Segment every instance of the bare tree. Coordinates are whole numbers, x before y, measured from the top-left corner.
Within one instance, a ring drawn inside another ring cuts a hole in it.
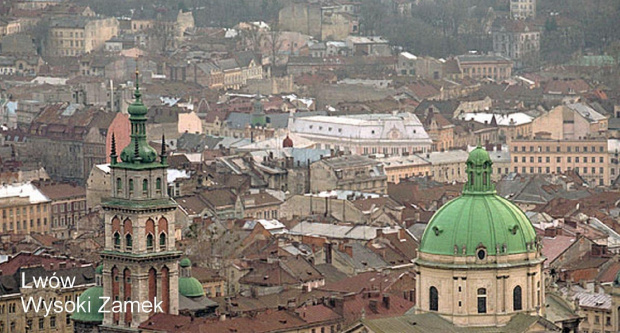
[[[284,41],[282,33],[279,28],[277,22],[271,25],[269,32],[268,30],[264,37],[265,44],[269,51],[270,60],[272,68],[277,65],[277,54],[281,51]]]

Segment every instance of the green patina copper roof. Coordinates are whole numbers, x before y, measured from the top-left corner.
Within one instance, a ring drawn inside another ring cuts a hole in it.
[[[491,181],[492,162],[488,153],[482,147],[478,147],[471,152],[467,161],[468,182],[464,186],[463,195],[445,204],[431,219],[422,237],[419,251],[425,253],[447,255],[461,255],[474,256],[480,247],[484,247],[489,255],[523,253],[536,250],[535,242],[536,234],[531,222],[517,206],[496,194],[494,185]]]
[[[187,258],[183,258],[179,263],[180,267],[190,267],[191,265],[191,261]]]
[[[179,291],[183,296],[190,297],[197,297],[204,296],[205,294],[201,284],[196,278],[190,277],[180,277],[178,281]]]
[[[97,266],[95,270],[95,274],[97,274],[101,275],[103,272],[103,265],[98,265],[100,266]]]
[[[129,118],[131,125],[131,142],[121,151],[120,156],[121,162],[117,164],[116,146],[114,136],[112,140],[111,165],[115,167],[134,169],[154,168],[165,166],[165,162],[164,151],[162,151],[162,160],[160,164],[156,160],[158,155],[154,148],[149,145],[147,141],[146,130],[146,123],[147,119],[146,115],[148,110],[141,100],[141,94],[139,87],[138,73],[136,70],[136,87],[134,93],[135,100],[128,108]]]
[[[91,309],[87,312],[80,312],[79,309],[71,315],[71,318],[76,321],[87,322],[103,322],[104,314],[97,311],[103,304],[103,299],[101,298],[103,295],[103,286],[96,286],[88,289],[83,292],[79,297],[80,301],[85,301],[86,303],[84,306],[85,309]]]

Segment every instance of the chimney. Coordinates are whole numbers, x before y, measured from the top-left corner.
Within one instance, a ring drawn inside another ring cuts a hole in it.
[[[343,248],[344,251],[343,252],[347,254],[349,257],[353,258],[352,246],[347,244]]]
[[[338,314],[342,316],[344,313],[344,298],[338,296],[334,298],[334,311]]]
[[[557,229],[554,227],[549,227],[551,228],[546,228],[544,231],[544,236],[547,237],[556,237],[558,233],[557,234]]]
[[[387,294],[383,294],[382,300],[383,304],[383,305],[386,309],[390,309],[390,296]]]
[[[378,300],[374,299],[370,299],[369,302],[369,306],[370,310],[374,313],[378,313]]]
[[[600,291],[600,283],[597,281],[595,281],[594,284],[594,293],[597,293],[597,295]]]

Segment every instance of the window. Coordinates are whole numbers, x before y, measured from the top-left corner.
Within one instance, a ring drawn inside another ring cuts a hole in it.
[[[43,330],[44,328],[44,318],[40,318],[39,321],[39,330]]]
[[[160,246],[160,250],[163,251],[166,249],[166,234],[162,232],[160,235],[160,240],[159,242]]]
[[[146,179],[143,180],[142,189],[143,195],[147,195],[148,191],[148,180]]]
[[[149,233],[146,238],[146,245],[147,251],[152,251],[153,249],[153,235]]]
[[[57,317],[53,316],[51,317],[50,318],[50,328],[55,328],[56,326],[56,318]]]
[[[133,193],[134,185],[133,187],[134,183],[133,185],[133,179],[130,179],[129,182],[129,191],[131,195]]]
[[[516,286],[513,290],[513,311],[518,311],[522,310],[522,290],[520,286]]]
[[[116,182],[117,194],[122,194],[122,182],[121,178],[117,178]]]
[[[484,288],[479,288],[477,292],[478,296],[478,313],[487,313],[486,306],[486,289]]]
[[[161,178],[157,178],[156,181],[156,189],[158,192],[161,191]]]
[[[127,234],[126,237],[126,251],[131,251],[132,249],[132,236],[131,234]]]
[[[432,311],[438,311],[438,291],[436,287],[432,286],[431,288],[430,286],[429,297],[430,297],[429,302],[429,310]]]
[[[115,234],[114,232],[114,247],[116,250],[120,250],[121,241],[120,239],[120,235],[117,231]]]

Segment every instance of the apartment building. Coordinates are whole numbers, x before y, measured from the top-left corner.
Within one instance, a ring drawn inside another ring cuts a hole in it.
[[[431,166],[429,161],[417,155],[408,155],[404,156],[393,156],[381,158],[378,159],[383,165],[384,170],[387,177],[388,182],[398,184],[401,180],[410,178],[411,177],[419,177],[428,176],[430,173]]]
[[[535,18],[536,14],[536,0],[510,0],[510,13],[512,18],[520,19],[531,18]]]
[[[471,54],[466,55],[460,55],[455,58],[464,76],[478,79],[483,78],[490,78],[494,80],[502,80],[510,78],[512,73],[512,69],[514,64],[511,60],[502,56]]]
[[[118,35],[119,27],[119,21],[115,18],[98,18],[80,16],[76,17],[61,17],[51,20],[48,32],[48,38],[46,46],[46,54],[49,56],[78,56],[102,48],[107,40]]]
[[[513,172],[532,174],[551,174],[574,170],[592,186],[610,186],[611,173],[609,165],[608,143],[606,139],[557,140],[541,138],[514,140],[510,143],[512,160],[511,167]]]
[[[43,194],[51,200],[51,232],[53,236],[62,239],[69,238],[71,230],[75,230],[77,222],[81,217],[85,216],[87,212],[86,201],[86,192],[85,188],[74,183],[59,183],[49,181],[45,182],[37,182],[36,186]]]
[[[21,184],[16,184],[4,185],[0,187],[0,208],[2,212],[1,224],[3,233],[28,234],[32,232],[46,234],[50,232],[51,222],[51,200],[46,196],[31,183],[25,183]]]

